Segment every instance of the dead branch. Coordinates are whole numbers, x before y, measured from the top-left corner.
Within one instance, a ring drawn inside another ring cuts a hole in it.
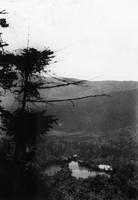
[[[54,88],[67,86],[72,85],[77,85],[82,84],[86,82],[85,80],[81,80],[81,81],[67,82],[63,84],[59,84],[51,86],[42,86],[38,88],[40,89],[49,89]]]
[[[60,99],[45,100],[32,100],[28,99],[27,101],[29,102],[40,103],[50,103],[63,102],[68,101],[72,102],[72,101],[84,99],[88,98],[99,97],[112,97],[110,95],[104,94],[101,94],[97,95],[90,95],[79,97],[74,98]]]
[[[5,9],[1,11],[0,10],[0,14],[7,14],[6,10]]]
[[[62,78],[54,76],[52,76],[50,77],[61,82],[68,83],[72,83],[73,82],[73,83],[77,82],[81,82],[82,83],[86,82],[86,80],[74,81],[73,81],[69,82],[66,78]]]
[[[63,82],[67,83],[69,82],[65,79],[53,76],[51,76],[52,78],[61,82]]]

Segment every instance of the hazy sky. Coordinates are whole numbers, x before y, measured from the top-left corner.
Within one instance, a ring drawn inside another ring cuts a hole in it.
[[[1,9],[6,9],[10,13],[6,16],[11,27],[4,30],[3,38],[10,44],[9,48],[14,49],[27,46],[28,31],[30,35],[30,41],[29,45],[38,48],[50,47],[52,50],[56,51],[56,56],[57,64],[53,64],[53,71],[58,75],[85,79],[96,80],[114,79],[119,80],[138,80],[138,0],[25,0],[0,0],[0,5]]]

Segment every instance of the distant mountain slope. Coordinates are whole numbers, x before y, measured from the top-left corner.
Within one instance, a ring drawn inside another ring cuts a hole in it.
[[[72,97],[81,96],[92,94],[94,95],[95,94],[107,93],[117,91],[124,91],[138,89],[138,82],[132,81],[86,81],[86,83],[79,85],[73,85],[62,87],[55,88],[51,89],[45,89],[41,90],[41,93],[44,98],[52,99],[61,98],[68,98]],[[72,79],[70,79],[74,81],[76,80]],[[77,79],[76,81],[78,81]],[[68,79],[67,80],[68,82]],[[56,82],[57,84],[57,81]],[[59,82],[58,83],[59,85]]]
[[[92,81],[91,83],[90,81],[88,85],[93,87],[98,91],[103,91],[108,92],[106,91],[110,92],[117,91],[122,91],[131,90],[138,89],[138,82],[132,81]]]
[[[75,106],[67,102],[63,103],[54,104],[53,106],[49,106],[48,111],[50,113],[52,113],[56,115],[59,119],[59,127],[55,127],[58,131],[69,132],[77,132],[82,131],[87,132],[100,131],[104,131],[122,128],[128,126],[134,126],[137,124],[138,108],[138,89],[134,90],[122,91],[116,92],[112,92],[110,93],[111,97],[101,97],[91,98],[83,100],[75,101]]]
[[[59,87],[50,89],[41,89],[40,92],[41,96],[45,99],[53,99],[70,98],[83,96],[92,94],[93,95],[97,94],[106,93],[117,91],[122,91],[138,89],[138,82],[132,81],[87,81],[83,84],[77,85],[71,85],[63,87]],[[5,106],[12,107],[16,106],[16,102],[12,95],[9,94],[9,92],[5,98],[5,96],[1,99],[3,99],[3,103]],[[63,83],[59,81],[49,77],[45,79],[44,80],[44,86],[50,86],[58,84],[59,84]],[[77,79],[62,78],[65,80],[69,82],[76,81],[80,81]]]
[[[128,81],[92,81],[92,82],[88,81],[83,85],[79,85],[77,86],[73,85],[62,87],[50,89],[42,89],[40,92],[44,99],[61,99],[79,97],[92,94],[92,95],[99,94],[103,93],[110,94],[111,97],[97,97],[80,100],[74,101],[74,107],[70,102],[54,103],[49,105],[41,103],[40,104],[36,104],[36,108],[39,109],[48,111],[49,114],[55,114],[59,120],[58,121],[59,125],[54,127],[54,131],[61,132],[69,133],[74,132],[82,132],[105,131],[125,127],[130,125],[134,126],[137,122],[138,110],[138,82]],[[6,98],[4,98],[4,104],[9,107],[13,109],[17,104],[13,98],[8,94]],[[47,80],[51,83],[51,78]],[[59,81],[55,81],[55,84],[59,83]],[[70,81],[69,79],[66,80]]]

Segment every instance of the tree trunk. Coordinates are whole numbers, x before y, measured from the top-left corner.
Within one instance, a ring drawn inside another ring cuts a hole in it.
[[[24,78],[25,76],[22,87],[23,89],[23,96],[22,100],[21,113],[20,111],[18,115],[17,113],[17,118],[18,116],[19,120],[17,119],[18,124],[15,124],[16,127],[17,125],[15,136],[15,140],[16,142],[15,147],[14,158],[19,161],[19,160],[25,163],[26,151],[27,143],[26,138],[26,134],[28,133],[24,133],[27,131],[27,125],[25,117],[26,105],[27,93],[26,88],[27,90],[27,85],[28,77],[26,73],[24,74]]]
[[[27,84],[28,78],[27,74],[25,74],[25,76],[24,80],[25,78],[23,88],[23,93],[22,106],[22,111],[24,112],[26,108],[26,103],[27,91],[26,93],[27,88]]]

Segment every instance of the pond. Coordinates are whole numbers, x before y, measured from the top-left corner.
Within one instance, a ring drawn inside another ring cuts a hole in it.
[[[68,167],[71,171],[72,172],[72,176],[78,178],[85,178],[83,179],[90,177],[96,177],[98,175],[102,176],[106,176],[106,177],[110,178],[110,174],[106,172],[102,171],[95,170],[91,170],[88,168],[84,166],[80,166],[78,162],[79,161],[72,161],[68,163]],[[62,169],[62,166],[58,163],[59,164],[53,163],[52,164],[48,166],[45,170],[45,174],[47,174],[49,176],[53,176]]]
[[[105,172],[102,172],[94,170],[90,170],[86,167],[84,166],[80,166],[78,162],[74,161],[71,161],[69,164],[69,168],[72,172],[72,176],[76,177],[77,178],[85,178],[83,179],[90,177],[94,177],[98,175],[110,177],[110,175]]]

